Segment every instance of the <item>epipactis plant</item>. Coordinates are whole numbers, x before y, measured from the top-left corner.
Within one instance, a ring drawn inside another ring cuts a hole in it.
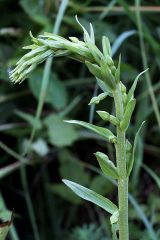
[[[17,65],[10,75],[11,80],[15,83],[21,82],[27,78],[28,74],[36,68],[43,61],[52,56],[56,57],[65,56],[72,58],[85,64],[89,70],[95,77],[99,86],[103,91],[100,95],[92,98],[89,104],[97,104],[109,95],[112,97],[115,105],[115,116],[112,115],[105,111],[97,111],[97,113],[105,122],[109,122],[116,127],[116,135],[106,128],[100,127],[86,122],[74,120],[66,121],[67,123],[77,124],[89,129],[98,134],[106,140],[114,144],[116,152],[116,165],[109,159],[107,155],[101,152],[96,152],[95,155],[102,171],[105,175],[117,180],[118,184],[118,206],[108,199],[89,189],[68,180],[63,180],[64,183],[74,192],[80,197],[93,203],[99,206],[111,214],[110,220],[112,228],[112,236],[114,240],[129,240],[128,219],[128,181],[134,162],[134,156],[138,134],[140,130],[140,128],[136,134],[133,146],[126,138],[126,132],[129,126],[131,117],[136,104],[136,99],[134,98],[134,94],[137,84],[139,78],[145,71],[139,74],[133,83],[129,91],[127,91],[125,86],[120,79],[121,56],[119,59],[118,66],[115,66],[112,57],[112,53],[110,43],[107,37],[103,36],[102,39],[102,51],[99,50],[95,44],[95,38],[92,24],[90,24],[90,33],[82,26],[76,17],[78,24],[82,27],[84,34],[84,42],[75,37],[69,37],[69,40],[54,34],[46,33],[35,38],[30,34],[33,44],[23,48],[31,50],[18,61]]]

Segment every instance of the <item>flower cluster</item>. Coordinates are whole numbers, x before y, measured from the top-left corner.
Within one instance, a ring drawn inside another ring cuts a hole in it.
[[[34,44],[24,47],[24,49],[28,49],[31,51],[24,55],[17,63],[15,69],[11,70],[10,78],[13,82],[17,83],[18,82],[22,82],[29,74],[31,72],[37,67],[37,65],[44,61],[48,58],[54,56],[54,57],[65,56],[72,58],[85,63],[91,73],[97,78],[105,82],[107,86],[109,91],[112,91],[115,87],[117,81],[119,81],[120,61],[117,70],[112,59],[111,47],[108,38],[104,36],[102,39],[102,51],[99,50],[95,44],[95,37],[93,28],[91,23],[90,26],[90,35],[86,30],[80,23],[77,17],[76,18],[77,21],[82,28],[84,33],[84,41],[80,41],[77,37],[69,37],[69,39],[66,39],[57,35],[49,33],[44,33],[43,35],[39,35],[36,39],[30,32],[31,39]]]

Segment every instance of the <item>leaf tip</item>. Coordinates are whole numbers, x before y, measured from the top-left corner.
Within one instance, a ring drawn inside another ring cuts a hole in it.
[[[67,184],[69,180],[65,179],[62,179],[62,182],[67,185]]]

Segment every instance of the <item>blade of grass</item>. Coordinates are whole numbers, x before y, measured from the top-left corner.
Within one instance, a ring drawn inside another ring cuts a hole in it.
[[[130,31],[126,31],[119,35],[116,39],[113,45],[112,46],[112,55],[114,56],[118,50],[119,48],[126,39],[131,36],[137,33],[137,31],[135,30],[128,30]]]
[[[26,163],[24,164],[29,163],[28,160],[17,153],[10,148],[1,141],[0,142],[0,148],[1,148],[10,155],[21,162],[22,163]]]
[[[34,235],[34,239],[36,240],[40,240],[40,235],[38,229],[34,212],[34,210],[30,196],[28,185],[26,169],[25,166],[22,166],[21,169],[21,178],[23,189],[24,189],[25,197],[26,202],[29,214],[32,227]],[[37,108],[36,113],[35,119],[37,122],[40,118],[42,111],[46,94],[49,80],[52,62],[52,58],[50,58],[46,61],[45,66],[42,81],[41,89],[39,99]],[[61,4],[58,12],[53,30],[53,33],[57,34],[59,30],[61,22],[63,18],[68,2],[68,0],[63,0]],[[37,128],[34,126],[31,133],[29,144],[29,146],[24,154],[28,154],[30,150],[30,147],[34,138]]]
[[[138,9],[134,6],[130,6],[129,4],[128,8],[124,1],[119,0],[119,4],[120,2],[122,6],[113,6],[110,10],[111,13],[119,13],[123,14],[125,13],[125,9],[129,10],[131,12],[136,12],[137,10]],[[83,12],[107,12],[109,8],[109,6],[105,7],[106,6],[92,6],[90,7],[86,7],[81,9],[81,12],[83,9]],[[160,12],[160,6],[141,6],[140,9],[141,12],[147,13],[151,13],[154,12],[152,13]]]
[[[144,42],[143,32],[143,28],[142,24],[141,15],[139,10],[140,4],[140,0],[135,0],[136,8],[137,6],[136,16],[138,29],[140,41],[141,55],[142,53],[143,68],[145,69],[149,68],[148,67],[146,52]],[[160,113],[156,99],[153,89],[151,79],[149,72],[148,70],[145,74],[147,82],[150,95],[152,103],[154,110],[158,125],[160,128]]]
[[[118,0],[112,0],[108,5],[106,8],[105,7],[99,17],[101,21],[102,20],[103,20],[113,8],[117,1]]]
[[[142,93],[138,95],[140,96],[137,97],[137,101],[141,100],[142,99],[148,95],[149,95],[149,90],[148,89],[146,90]],[[158,82],[152,87],[154,92],[158,91],[160,88],[160,82]]]
[[[130,6],[125,2],[127,1],[121,0],[117,0],[117,1],[123,8],[127,14],[130,19],[134,22],[135,22],[135,17],[133,13],[130,8]]]
[[[132,183],[135,188],[138,183],[139,175],[140,174],[140,170],[143,160],[144,142],[146,134],[147,128],[147,124],[142,131],[140,141],[138,145],[136,157],[136,162],[134,170],[132,176]],[[158,124],[159,126],[160,116],[157,103],[155,97],[154,91],[151,82],[151,80],[149,72],[145,72],[146,80],[147,81],[143,81],[142,86],[141,92],[147,91],[146,90],[147,88],[151,97],[152,103],[153,108],[156,115]],[[142,60],[143,64],[143,68],[148,68],[147,58],[145,49],[143,35],[142,28],[142,24],[139,11],[137,12],[136,13],[136,17],[137,25],[139,36],[141,52]],[[136,126],[137,126],[143,121],[146,116],[142,115],[142,112],[148,112],[149,106],[149,100],[147,96],[144,98],[139,102],[138,109],[136,116]],[[135,3],[137,7],[140,6],[139,1],[135,0]]]
[[[0,168],[0,179],[1,179],[9,175],[13,172],[19,168],[21,163],[20,162],[16,162],[14,163],[9,165],[5,167]]]

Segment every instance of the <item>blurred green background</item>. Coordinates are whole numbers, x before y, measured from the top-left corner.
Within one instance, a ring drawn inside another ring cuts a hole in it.
[[[128,133],[128,138],[133,142],[133,137],[141,122],[147,120],[138,141],[135,166],[134,170],[130,179],[129,213],[130,235],[130,240],[160,240],[160,156],[160,77],[160,1],[155,0],[151,2],[137,0],[133,1],[117,0],[108,1],[104,0],[21,0],[17,1],[7,0],[0,0],[1,19],[0,24],[0,154],[1,158],[0,165],[0,217],[3,221],[7,219],[10,213],[14,209],[14,221],[8,238],[12,240],[47,240],[51,239],[60,240],[98,240],[111,239],[108,214],[91,204],[80,199],[76,196],[61,182],[61,178],[67,178],[90,188],[117,202],[117,190],[113,183],[102,175],[98,168],[98,164],[93,154],[97,151],[107,152],[114,161],[115,155],[111,145],[107,144],[89,131],[64,123],[63,119],[76,119],[93,122],[101,126],[101,122],[95,113],[96,106],[88,106],[91,97],[97,95],[100,91],[97,87],[94,79],[82,64],[66,58],[53,59],[52,65],[50,60],[39,66],[25,82],[19,85],[13,85],[9,79],[9,72],[18,60],[26,51],[21,48],[30,43],[29,30],[36,36],[46,31],[57,33],[65,37],[74,36],[82,39],[82,32],[75,20],[75,14],[87,29],[91,21],[95,31],[97,45],[101,48],[101,39],[102,35],[108,36],[111,42],[115,61],[116,63],[121,52],[122,58],[121,77],[125,84],[129,87],[138,73],[149,67],[149,71],[142,78],[138,86],[136,94],[137,98],[137,104],[132,123]],[[110,98],[99,104],[98,109],[112,111],[114,107]],[[31,149],[26,147],[31,143]]]

